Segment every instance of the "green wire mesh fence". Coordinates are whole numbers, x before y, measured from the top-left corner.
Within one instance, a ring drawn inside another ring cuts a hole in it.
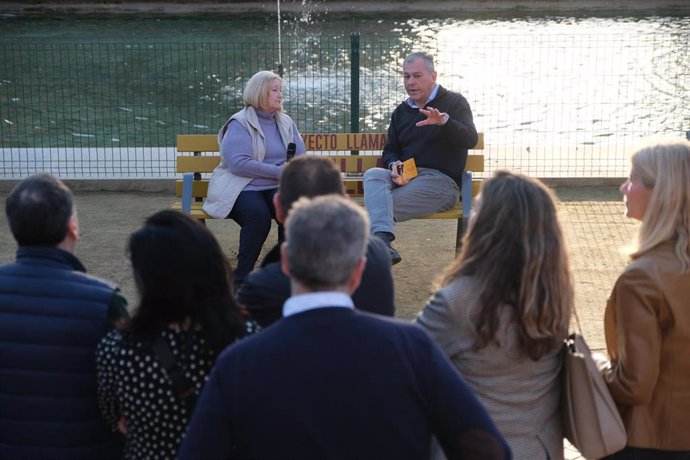
[[[258,70],[283,68],[286,109],[303,132],[385,132],[391,111],[406,97],[401,78],[401,60],[419,45],[403,38],[388,40],[364,34],[317,35],[303,41],[289,36],[281,45],[283,56],[279,56],[276,36],[243,36],[224,41],[138,40],[3,40],[0,44],[0,178],[17,179],[42,170],[70,178],[174,177],[175,139],[176,134],[215,133],[228,116],[241,108],[244,83]],[[423,44],[435,55],[439,84],[463,93],[471,104],[478,130],[485,133],[487,171],[503,166],[541,177],[620,177],[627,174],[626,152],[643,137],[661,133],[681,136],[690,126],[690,64],[687,55],[690,33],[680,30],[670,33],[559,33],[557,29],[540,34],[511,32],[486,34],[469,28],[448,28]]]

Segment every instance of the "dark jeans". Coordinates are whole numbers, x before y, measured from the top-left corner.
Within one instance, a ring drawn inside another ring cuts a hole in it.
[[[640,448],[628,446],[622,450],[612,455],[605,457],[605,460],[690,460],[690,451],[665,451],[653,449]]]
[[[272,219],[275,219],[275,211],[272,200],[278,189],[271,189],[262,191],[244,191],[240,193],[228,217],[234,220],[241,226],[237,265],[234,271],[234,280],[236,290],[247,275],[252,271],[261,251],[263,245],[270,231]],[[278,230],[279,242],[284,241],[283,226],[279,223]]]

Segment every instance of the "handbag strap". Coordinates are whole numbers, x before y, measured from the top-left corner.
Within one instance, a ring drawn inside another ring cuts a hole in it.
[[[574,316],[577,328],[577,333],[578,331],[579,335],[583,336],[581,325],[579,319],[579,317],[577,313],[577,310],[574,304],[573,303],[572,312],[572,316]]]
[[[194,383],[186,376],[184,368],[178,364],[173,355],[168,343],[162,335],[158,335],[152,344],[152,351],[163,368],[166,375],[172,385],[175,396],[190,410],[194,408],[196,401],[196,397]]]

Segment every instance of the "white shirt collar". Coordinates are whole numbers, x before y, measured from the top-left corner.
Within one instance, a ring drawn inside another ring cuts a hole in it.
[[[425,106],[435,98],[439,90],[440,86],[437,82],[434,88],[428,99],[424,104],[423,106]],[[407,102],[410,107],[417,109],[419,108],[413,100],[409,97],[408,96]]]
[[[287,299],[283,306],[283,316],[286,317],[318,308],[332,307],[345,308],[355,308],[350,296],[342,292],[328,291],[323,292],[315,292],[296,295]]]

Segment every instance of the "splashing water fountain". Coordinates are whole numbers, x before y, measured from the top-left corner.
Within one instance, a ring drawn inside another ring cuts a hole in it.
[[[282,79],[284,72],[282,60],[282,47],[281,24],[282,20],[281,17],[280,0],[276,0],[277,4],[277,18],[278,40],[278,60],[277,64],[278,68],[278,74]]]
[[[281,8],[281,0],[276,0],[276,6],[278,25],[278,43],[277,72],[284,80],[284,91],[286,95],[286,110],[295,112],[302,111],[309,125],[324,126],[327,131],[353,129],[344,123],[335,121],[341,116],[342,106],[348,106],[348,112],[352,112],[349,99],[343,95],[349,94],[349,84],[347,78],[338,78],[322,60],[321,38],[323,34],[316,22],[318,10],[325,14],[328,10],[325,1],[319,5],[313,0],[301,0],[298,11],[285,13]],[[282,25],[289,25],[289,30],[283,34]],[[359,113],[357,108],[354,113]]]

